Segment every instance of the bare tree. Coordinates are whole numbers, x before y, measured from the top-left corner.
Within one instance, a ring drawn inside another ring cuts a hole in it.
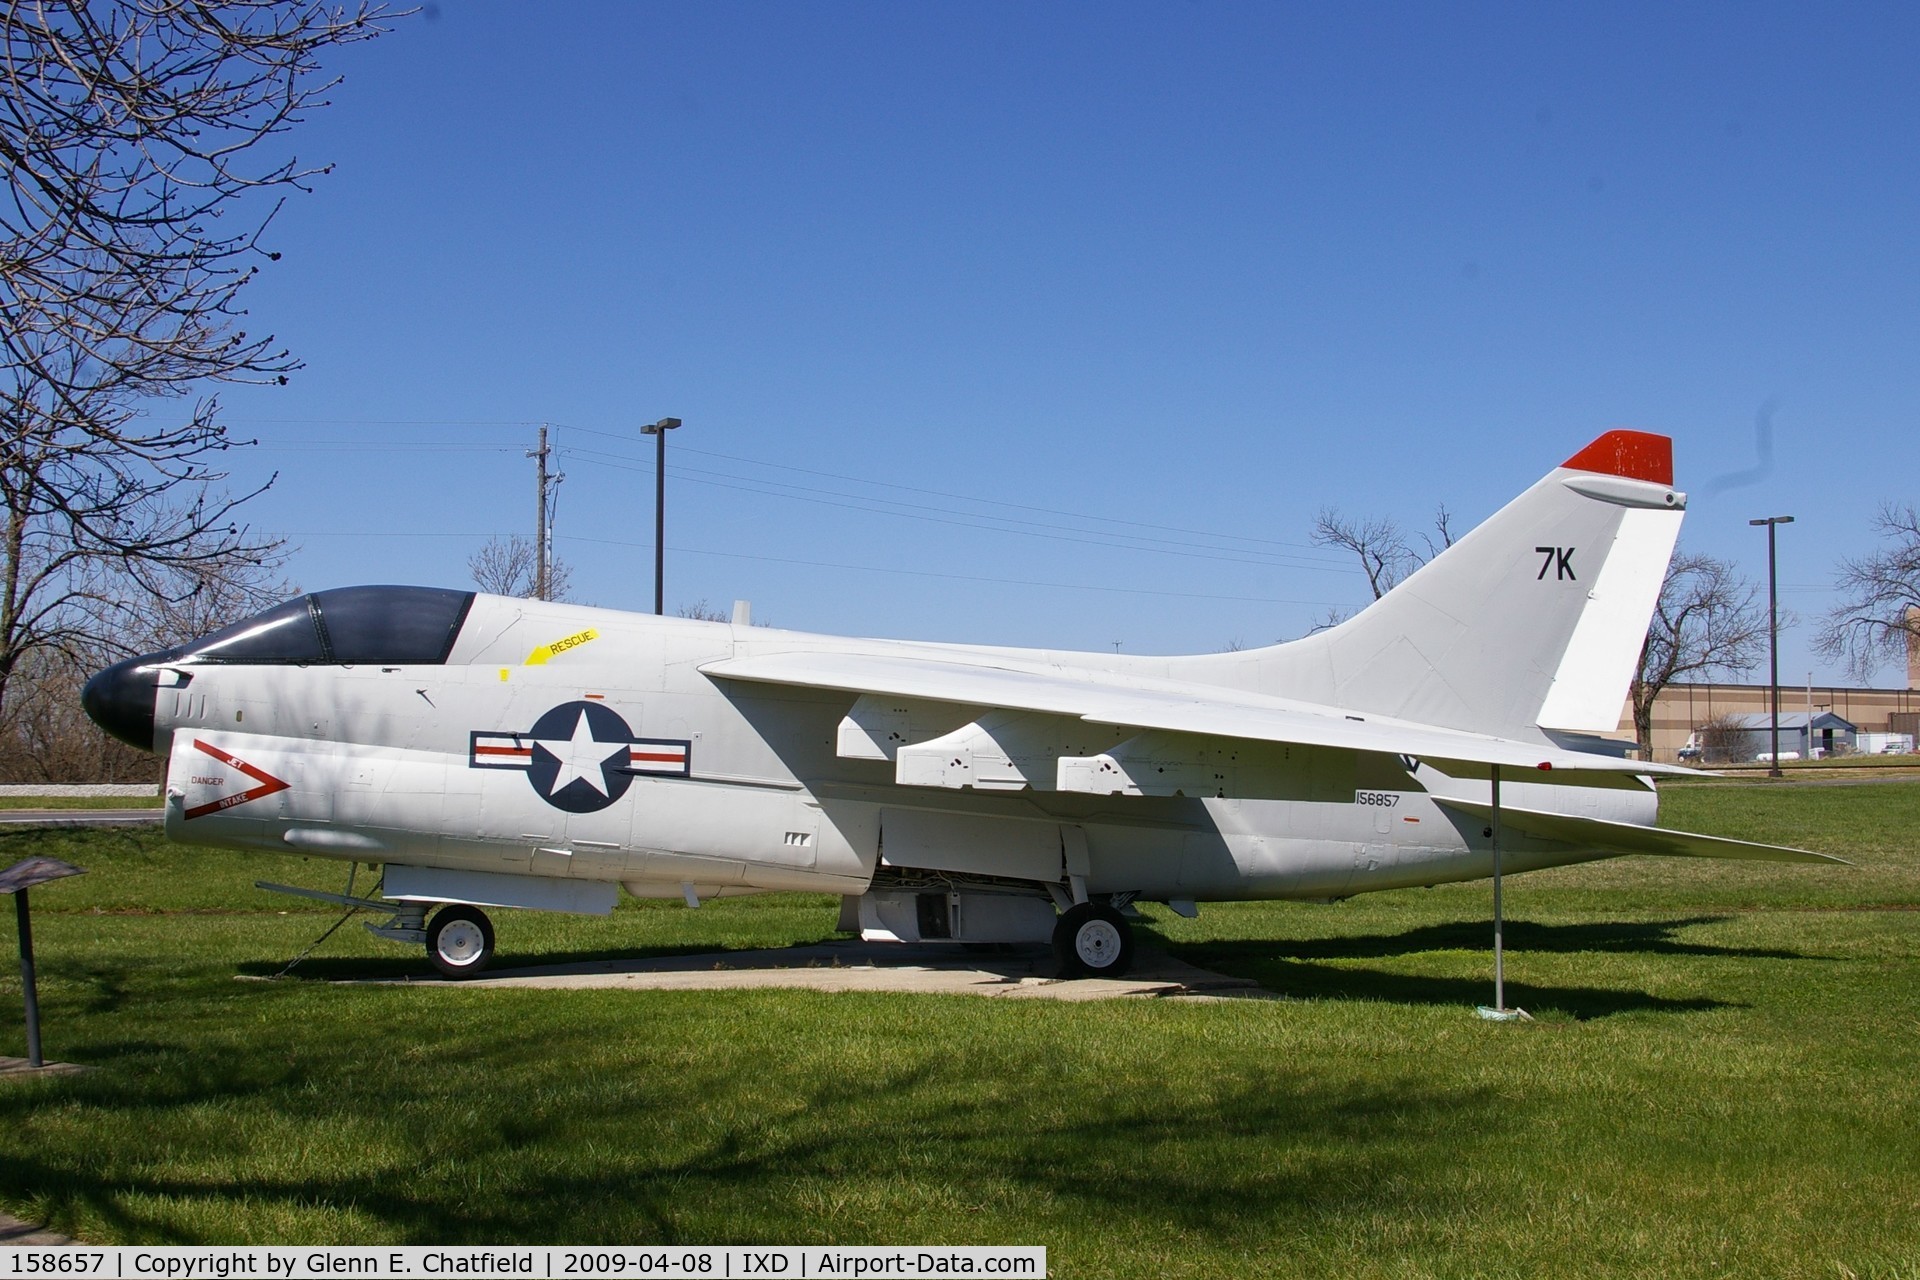
[[[1878,510],[1871,527],[1885,542],[1878,551],[1839,562],[1836,585],[1843,598],[1825,617],[1813,643],[1824,656],[1844,660],[1850,673],[1865,681],[1884,660],[1902,661],[1920,638],[1920,516],[1920,507],[1887,503]]]
[[[206,634],[301,594],[301,588],[281,575],[286,557],[277,556],[254,563],[232,562],[174,571],[165,588],[121,612],[131,614],[131,621],[117,629],[106,645],[107,656],[117,657],[163,649]]]
[[[157,780],[165,765],[153,756],[113,739],[84,715],[78,694],[86,679],[97,670],[131,653],[152,652],[210,632],[299,592],[277,574],[278,563],[257,566],[221,565],[194,574],[175,570],[165,592],[127,599],[107,618],[97,618],[99,636],[80,635],[61,646],[41,646],[25,653],[15,667],[9,697],[0,712],[0,781],[38,783]]]
[[[1422,564],[1438,555],[1453,544],[1452,516],[1445,504],[1441,503],[1437,506],[1433,520],[1433,533],[1422,532],[1421,537],[1426,549],[1421,559]]]
[[[1749,738],[1748,730],[1738,717],[1723,713],[1703,723],[1696,731],[1703,762],[1717,764],[1732,762],[1744,755]]]
[[[1332,506],[1320,509],[1309,536],[1312,545],[1346,550],[1358,558],[1375,600],[1380,598],[1401,581],[1454,543],[1450,513],[1443,503],[1436,509],[1433,532],[1419,534],[1425,550],[1416,550],[1409,536],[1392,517],[1378,517],[1361,520],[1348,519]]]
[[[84,716],[78,696],[85,679],[103,663],[50,648],[28,652],[17,667],[13,691],[0,724],[0,782],[37,783],[157,781],[165,766],[157,757],[113,739]]]
[[[1357,557],[1376,601],[1409,575],[1453,544],[1452,515],[1443,503],[1436,508],[1432,532],[1419,533],[1425,550],[1415,550],[1409,537],[1390,516],[1357,521],[1343,516],[1334,507],[1321,508],[1308,535],[1313,545],[1345,550]],[[1352,615],[1350,610],[1330,607],[1306,634],[1310,634],[1336,627]]]
[[[1756,602],[1755,586],[1739,576],[1727,562],[1702,554],[1677,553],[1669,563],[1630,690],[1630,703],[1641,759],[1651,759],[1653,710],[1658,697],[1670,684],[1685,677],[1744,671],[1756,665],[1766,648],[1767,618]]]
[[[1342,516],[1336,508],[1326,507],[1319,510],[1309,537],[1313,545],[1348,551],[1357,558],[1366,577],[1374,599],[1379,599],[1421,562],[1409,545],[1406,534],[1390,516],[1355,520]]]
[[[300,364],[269,335],[247,333],[239,294],[270,254],[259,242],[285,194],[325,171],[288,156],[277,142],[331,89],[317,62],[323,50],[379,34],[377,10],[284,0],[102,0],[87,4],[18,0],[0,8],[0,149],[6,180],[0,210],[0,521],[0,703],[26,655],[46,649],[77,655],[138,618],[143,599],[185,601],[212,575],[270,567],[280,545],[240,525],[236,508],[261,490],[226,494],[218,457],[237,443],[219,421],[217,399],[204,394],[183,411],[168,407],[208,383],[282,380]]]
[[[536,550],[530,541],[516,534],[504,540],[493,537],[467,561],[472,580],[481,590],[492,594],[533,599],[537,593]],[[571,568],[555,556],[548,565],[548,599],[563,601],[569,596]]]

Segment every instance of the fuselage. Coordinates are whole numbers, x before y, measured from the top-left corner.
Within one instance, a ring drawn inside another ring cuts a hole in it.
[[[620,884],[641,897],[805,889],[860,896],[877,882],[924,873],[960,883],[1042,886],[1065,882],[1079,863],[1086,893],[1178,901],[1276,897],[1321,898],[1488,875],[1492,831],[1439,798],[1486,802],[1489,779],[1389,754],[1303,745],[1161,736],[1162,761],[1126,793],[1062,789],[1045,777],[927,774],[906,785],[900,759],[847,729],[859,698],[841,691],[727,683],[701,673],[703,665],[757,654],[822,651],[864,658],[907,655],[1017,670],[1155,681],[1182,675],[1177,659],[841,638],[477,595],[465,609],[442,661],[239,661],[191,645],[139,661],[154,673],[153,746],[169,755],[166,832],[179,841],[395,864]],[[1656,796],[1644,778],[1622,773],[1570,783],[1508,780],[1506,804],[1630,823],[1652,823]],[[1132,730],[1065,717],[1030,717],[1024,732],[1053,755],[1099,760],[1135,736]],[[888,711],[902,747],[942,739],[983,716],[981,706],[902,698]],[[1506,869],[1517,871],[1605,855],[1512,835],[1502,843]]]

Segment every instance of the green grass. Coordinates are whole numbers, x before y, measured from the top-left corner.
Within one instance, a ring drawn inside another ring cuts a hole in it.
[[[1823,771],[1847,770],[1887,770],[1899,772],[1920,771],[1920,755],[1908,754],[1849,754],[1810,760],[1780,761],[1782,774],[1789,776],[1800,773],[1817,774]],[[1771,766],[1765,762],[1743,761],[1705,766],[1711,769],[1739,774],[1768,771]]]
[[[1157,941],[1196,962],[1255,977],[1285,1000],[1068,1004],[938,996],[494,990],[329,985],[324,977],[422,971],[419,959],[347,925],[285,982],[235,981],[276,970],[332,923],[327,908],[253,891],[254,878],[341,888],[340,864],[167,847],[150,831],[0,836],[0,863],[46,851],[90,869],[33,897],[48,1051],[93,1073],[0,1084],[0,1207],[99,1241],[1040,1243],[1058,1276],[1920,1276],[1920,785],[1675,787],[1661,817],[1669,825],[1817,848],[1855,861],[1836,868],[1631,859],[1514,877],[1509,883],[1509,997],[1538,1021],[1498,1026],[1471,1015],[1490,995],[1486,885],[1372,895],[1331,906],[1274,903],[1209,906],[1192,922],[1151,907]],[[791,943],[832,936],[832,899],[771,896],[703,905],[628,903],[607,920],[501,913],[502,961]],[[0,982],[0,1052],[19,1053],[17,978]]]
[[[157,787],[152,794],[144,796],[46,796],[14,795],[0,796],[0,810],[107,809],[158,809],[162,806]]]

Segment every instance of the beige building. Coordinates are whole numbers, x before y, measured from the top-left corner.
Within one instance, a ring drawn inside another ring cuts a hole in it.
[[[1796,684],[1783,680],[1780,690],[1780,714],[1833,712],[1865,733],[1903,733],[1920,735],[1920,608],[1907,614],[1913,627],[1908,644],[1907,688],[1866,688]],[[1762,684],[1673,684],[1663,691],[1655,705],[1653,725],[1653,755],[1657,761],[1673,762],[1691,734],[1704,723],[1722,715],[1740,716],[1769,713],[1769,686]],[[1623,712],[1618,736],[1629,739],[1635,736],[1630,702]]]

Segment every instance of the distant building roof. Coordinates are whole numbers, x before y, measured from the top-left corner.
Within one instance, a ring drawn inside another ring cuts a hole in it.
[[[1833,729],[1839,731],[1856,732],[1856,726],[1828,710],[1812,715],[1812,723],[1815,730]],[[1729,717],[1737,727],[1747,730],[1770,730],[1772,722],[1771,715],[1764,713],[1753,713]],[[1784,713],[1778,718],[1782,731],[1805,732],[1810,717],[1804,712]]]

